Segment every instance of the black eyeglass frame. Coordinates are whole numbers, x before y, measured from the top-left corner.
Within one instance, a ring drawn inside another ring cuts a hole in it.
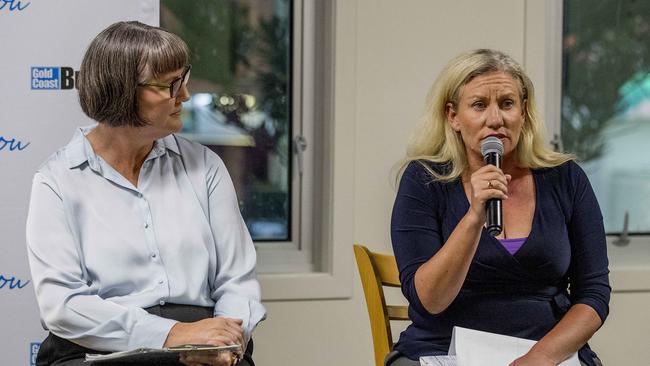
[[[190,64],[185,67],[183,73],[179,77],[174,79],[168,84],[156,83],[150,82],[138,83],[138,86],[150,86],[168,88],[170,94],[170,98],[174,98],[179,91],[183,84],[187,83],[189,79],[189,76],[192,65]],[[175,86],[176,83],[179,86]]]

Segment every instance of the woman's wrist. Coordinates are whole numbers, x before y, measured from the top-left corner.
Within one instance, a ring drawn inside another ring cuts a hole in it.
[[[538,342],[530,349],[529,353],[535,355],[539,358],[547,360],[554,363],[554,364],[558,364],[562,362],[564,360],[560,358],[562,357],[558,357],[548,350],[543,347],[543,345]]]
[[[163,345],[163,347],[172,347],[177,346],[184,343],[179,341],[179,335],[183,333],[182,330],[184,323],[180,322],[176,322],[171,328]]]
[[[470,208],[464,217],[462,221],[471,228],[476,228],[480,230],[485,224],[485,217],[484,215],[482,216],[478,214],[473,210]]]

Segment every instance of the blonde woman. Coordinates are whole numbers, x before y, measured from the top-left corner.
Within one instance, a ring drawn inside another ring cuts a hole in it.
[[[391,234],[404,294],[410,302],[409,314],[413,323],[402,333],[393,353],[386,358],[387,365],[417,365],[420,356],[447,354],[453,325],[531,339],[540,340],[526,355],[512,361],[511,365],[557,365],[576,351],[583,365],[599,365],[600,361],[586,343],[607,318],[610,293],[604,228],[599,207],[587,177],[570,155],[553,152],[546,144],[543,124],[536,110],[533,85],[519,64],[503,52],[482,49],[464,54],[452,60],[441,73],[428,96],[426,113],[409,147],[401,170],[399,188],[392,215]],[[501,199],[503,203],[503,231],[493,238],[485,229],[487,199]],[[481,142],[492,135],[502,141],[504,149],[502,169],[484,163],[480,148]]]

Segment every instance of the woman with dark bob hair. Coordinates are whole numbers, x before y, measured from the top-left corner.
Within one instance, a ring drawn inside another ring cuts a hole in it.
[[[586,343],[608,317],[610,293],[605,236],[601,212],[587,177],[570,155],[552,151],[545,141],[543,123],[537,112],[533,84],[520,65],[509,56],[499,51],[482,49],[463,54],[450,61],[438,77],[429,94],[425,114],[407,150],[407,156],[402,164],[399,187],[392,215],[391,236],[403,292],[409,302],[409,316],[413,323],[402,333],[393,353],[386,358],[386,365],[418,365],[420,356],[447,354],[454,326],[537,340],[531,350],[509,365],[557,365],[577,351],[582,365],[596,366],[601,362]],[[503,223],[501,232],[486,230],[486,201],[499,198],[503,205]],[[485,163],[481,145],[485,140],[492,141],[503,149],[501,168]]]
[[[253,365],[251,332],[265,316],[255,271],[256,255],[252,240],[241,216],[232,182],[222,160],[207,148],[174,135],[183,126],[180,117],[183,102],[189,99],[187,84],[191,70],[188,47],[179,37],[164,30],[137,22],[118,22],[103,30],[91,43],[83,59],[79,75],[79,100],[84,113],[99,123],[78,129],[69,143],[50,157],[35,174],[27,223],[28,255],[42,322],[51,331],[38,352],[37,365],[82,365],[85,353],[106,353],[145,347],[158,348],[188,344],[241,345],[241,351],[215,354],[187,353],[149,361],[157,365]]]

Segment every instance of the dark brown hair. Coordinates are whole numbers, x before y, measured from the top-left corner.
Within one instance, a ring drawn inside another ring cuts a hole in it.
[[[189,63],[189,49],[181,38],[165,30],[135,21],[114,23],[97,35],[90,44],[84,56],[79,73],[79,98],[81,107],[84,113],[94,120],[112,126],[142,126],[148,124],[138,115],[137,91],[138,83],[184,67]]]

